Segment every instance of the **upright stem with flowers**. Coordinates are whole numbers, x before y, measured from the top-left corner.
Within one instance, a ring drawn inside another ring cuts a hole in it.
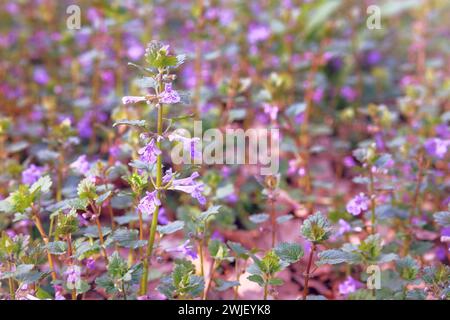
[[[139,150],[140,162],[147,170],[149,184],[147,193],[141,199],[137,207],[140,213],[152,216],[148,236],[146,252],[141,258],[143,263],[143,272],[140,287],[140,294],[143,296],[147,294],[149,265],[154,249],[162,197],[164,190],[178,190],[189,194],[198,200],[203,205],[207,202],[203,195],[203,183],[194,180],[200,176],[196,171],[189,177],[182,179],[176,179],[178,174],[170,168],[163,173],[163,161],[162,142],[167,135],[169,141],[184,141],[188,138],[179,137],[176,133],[168,133],[170,125],[164,131],[164,107],[182,102],[180,94],[172,88],[172,83],[176,77],[171,70],[181,65],[185,59],[184,55],[172,55],[168,46],[156,41],[151,41],[147,47],[145,56],[148,67],[137,66],[140,70],[149,75],[141,79],[141,83],[149,92],[142,96],[123,96],[122,103],[127,104],[144,102],[157,108],[156,132],[147,132],[140,136],[147,141],[147,145]],[[135,121],[123,120],[119,124],[135,125],[148,128],[147,122],[141,120]],[[190,148],[195,146],[190,141],[185,145]],[[143,230],[141,227],[141,239]],[[168,119],[169,125],[172,120]],[[191,153],[192,149],[187,151]]]

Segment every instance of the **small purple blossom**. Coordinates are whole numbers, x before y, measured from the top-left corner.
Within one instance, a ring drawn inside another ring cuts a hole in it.
[[[172,87],[172,83],[167,83],[166,82],[164,91],[160,94],[159,98],[161,103],[168,104],[174,104],[180,102],[181,99],[177,91],[173,90]]]
[[[156,208],[157,207],[161,206],[161,203],[157,196],[157,192],[156,190],[152,192],[147,192],[145,197],[142,198],[138,206],[138,210],[139,210],[143,213],[149,215],[149,216],[153,214]]]
[[[30,185],[36,182],[43,175],[45,171],[45,167],[40,167],[33,164],[31,164],[27,169],[22,172],[22,183]]]
[[[80,281],[81,281],[81,271],[80,267],[74,265],[70,265],[64,273],[65,276],[67,276],[67,283],[72,285],[73,286]]]
[[[192,176],[186,178],[173,180],[171,185],[168,189],[181,191],[190,194],[193,198],[197,199],[199,203],[203,205],[206,204],[206,200],[202,193],[203,193],[204,189],[204,183],[200,182],[194,180],[199,177],[199,173],[195,172],[190,175]]]
[[[348,222],[343,219],[339,219],[338,223],[339,227],[337,233],[339,234],[337,235],[342,235],[352,230],[351,226]]]
[[[450,144],[450,140],[443,140],[439,138],[431,138],[426,140],[424,146],[428,154],[439,159],[440,159],[444,158],[447,152],[447,149]]]
[[[198,255],[193,246],[190,242],[190,240],[188,239],[182,244],[176,247],[172,248],[166,249],[167,252],[175,252],[180,253],[184,256],[187,256],[192,258],[193,259],[197,259]]]
[[[360,193],[360,194],[356,196],[348,202],[346,208],[348,212],[355,216],[359,215],[360,214],[364,211],[368,209],[369,205],[369,199],[364,193]]]
[[[70,166],[70,168],[79,173],[83,175],[87,175],[90,169],[90,165],[88,161],[87,162],[87,157],[86,155],[82,155],[78,157],[76,161],[73,162]]]
[[[140,160],[148,164],[154,164],[157,160],[157,156],[161,154],[161,150],[157,147],[154,139],[152,139],[147,145],[139,150],[138,153],[140,156]]]
[[[347,295],[356,291],[361,285],[360,283],[350,276],[348,276],[346,280],[343,283],[339,284],[339,293],[342,295]]]

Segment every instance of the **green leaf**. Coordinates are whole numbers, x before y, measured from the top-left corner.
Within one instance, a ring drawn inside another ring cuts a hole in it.
[[[104,202],[111,196],[112,192],[113,191],[108,190],[108,191],[99,196],[96,200],[96,204],[98,205],[102,205],[103,203]]]
[[[289,214],[290,215],[283,215],[276,218],[276,220],[277,224],[281,224],[291,220],[292,218],[293,220],[293,216]]]
[[[290,264],[294,263],[298,261],[302,258],[304,253],[302,248],[299,244],[293,243],[288,243],[284,242],[286,243],[281,243],[276,246],[274,250],[278,257],[282,260]]]
[[[256,283],[262,287],[264,286],[264,282],[263,278],[259,275],[252,274],[254,275],[250,275],[247,279],[251,281]]]
[[[231,288],[236,286],[240,286],[240,283],[237,281],[227,281],[219,278],[215,280],[216,283],[215,290],[220,292],[225,291]]]
[[[280,286],[284,284],[284,281],[282,279],[278,278],[272,278],[267,282],[271,285],[276,286]]]
[[[260,213],[262,214],[254,214],[249,217],[249,220],[254,223],[257,224],[263,223],[269,219],[269,215],[264,213]]]
[[[52,181],[50,177],[47,175],[43,177],[42,177],[32,185],[30,189],[30,193],[35,194],[36,192],[40,192],[45,193],[49,192],[52,185]]]
[[[380,11],[383,16],[388,17],[397,15],[407,10],[412,9],[419,6],[422,2],[419,0],[390,0],[385,3],[385,4],[381,6]]]
[[[314,11],[309,18],[306,23],[305,32],[307,36],[317,29],[328,20],[331,15],[338,9],[341,3],[341,0],[328,0],[321,4],[320,4],[318,8],[314,10]]]
[[[199,217],[198,218],[199,221],[203,222],[207,220],[210,217],[214,215],[219,213],[220,205],[215,205],[217,206],[212,206],[205,211],[201,213]]]
[[[418,264],[412,257],[408,256],[403,258],[396,261],[396,269],[397,271],[404,280],[411,281],[415,280],[420,270],[420,268]]]
[[[434,217],[435,222],[444,227],[450,227],[450,212],[448,211],[440,211],[442,212],[438,212],[433,215]]]
[[[46,246],[47,249],[51,254],[56,255],[61,255],[65,253],[67,249],[67,244],[63,241],[56,241],[54,242],[49,242]]]
[[[230,248],[239,258],[246,259],[249,257],[250,252],[239,243],[228,241],[227,244]]]
[[[136,84],[139,88],[144,89],[151,88],[155,88],[157,85],[157,83],[155,79],[151,77],[143,77],[137,80],[136,79]]]
[[[115,243],[121,247],[136,249],[145,246],[147,242],[145,240],[139,241],[139,234],[137,230],[131,230],[124,228],[119,228],[110,235],[105,243],[105,247],[111,245]]]
[[[129,120],[123,119],[125,120],[120,120],[115,122],[113,125],[113,127],[124,125],[128,126],[144,128],[147,126],[147,122],[144,120]]]
[[[357,255],[352,253],[346,252],[341,250],[331,249],[332,250],[327,250],[323,251],[318,254],[319,261],[315,262],[319,266],[325,264],[330,264],[335,265],[333,264],[347,263],[351,264],[353,263],[357,263],[359,260]]]
[[[183,229],[185,224],[184,221],[180,221],[179,220],[175,221],[163,226],[158,226],[157,229],[160,234],[163,235],[171,234]]]

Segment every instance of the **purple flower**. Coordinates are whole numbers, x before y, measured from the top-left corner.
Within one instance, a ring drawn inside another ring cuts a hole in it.
[[[350,168],[355,166],[356,164],[356,163],[352,156],[347,156],[345,157],[343,162],[346,167]]]
[[[165,225],[169,223],[169,219],[167,217],[166,212],[164,208],[165,207],[161,207],[158,214],[158,223],[161,225]]]
[[[41,85],[45,85],[49,82],[50,78],[45,68],[41,67],[37,67],[33,72],[33,79],[37,84]]]
[[[188,239],[181,245],[174,248],[166,249],[167,252],[176,252],[181,253],[185,256],[191,257],[193,259],[197,259],[198,256],[194,248],[190,243],[190,240]]]
[[[44,167],[40,167],[33,164],[31,164],[27,169],[22,172],[22,183],[30,185],[36,182],[43,174],[45,170],[45,168]]]
[[[196,137],[193,138],[185,137],[174,132],[175,133],[171,133],[168,137],[169,141],[179,141],[183,143],[183,148],[185,152],[189,152],[191,161],[195,159],[198,159],[202,157],[201,153],[196,146],[196,145],[200,140],[200,138]]]
[[[135,61],[139,59],[144,55],[145,49],[138,43],[136,43],[128,47],[127,51],[127,55],[131,60]]]
[[[360,193],[360,194],[356,196],[348,202],[346,208],[348,212],[355,216],[359,215],[360,214],[364,211],[368,209],[369,205],[369,200],[367,196],[363,193]]]
[[[338,235],[342,235],[352,230],[351,226],[348,222],[343,219],[340,219],[338,222],[339,226],[338,231],[337,230]]]
[[[141,212],[150,216],[154,213],[155,209],[161,205],[161,203],[157,196],[157,192],[156,190],[152,192],[147,192],[145,197],[142,198],[139,203],[138,208]]]
[[[361,284],[350,276],[348,276],[348,277],[343,283],[339,284],[339,293],[342,295],[347,295],[356,291],[361,285]]]
[[[87,156],[85,155],[80,155],[77,160],[73,162],[70,166],[70,168],[78,172],[83,175],[87,175],[90,169],[90,165],[88,161],[87,160]]]
[[[172,87],[172,83],[167,83],[166,82],[164,91],[160,94],[159,98],[161,103],[168,104],[174,104],[180,102],[181,99],[177,91],[173,90]]]
[[[90,270],[94,270],[95,268],[95,259],[93,258],[89,258],[87,259],[86,259],[85,263],[86,267]]]
[[[249,43],[253,45],[257,43],[265,40],[270,37],[270,30],[267,26],[261,25],[251,25],[249,29],[247,38],[248,38]]]
[[[161,154],[161,150],[156,146],[155,141],[153,138],[147,145],[139,150],[138,153],[140,156],[140,160],[149,164],[154,164],[157,160],[157,156]]]
[[[450,140],[443,140],[439,138],[431,138],[426,140],[424,146],[426,150],[430,155],[440,159],[444,158],[447,152],[447,148],[450,144]]]
[[[142,96],[124,96],[122,99],[122,103],[125,104],[132,104],[144,101],[146,101],[146,97]]]
[[[190,194],[193,198],[197,199],[199,203],[203,205],[206,204],[206,200],[202,193],[203,193],[204,189],[204,183],[200,182],[194,180],[199,177],[199,173],[195,172],[190,175],[192,176],[186,178],[173,180],[171,185],[168,189],[181,191]],[[166,181],[168,178],[166,176]],[[166,173],[167,176],[167,170]]]
[[[69,266],[65,272],[64,273],[65,276],[67,276],[67,283],[72,285],[73,287],[77,282],[81,281],[81,272],[80,267],[71,265],[73,266]]]
[[[355,90],[348,86],[346,86],[341,89],[341,94],[348,102],[352,102],[356,100],[357,96],[357,92]]]
[[[263,106],[264,113],[268,115],[271,120],[271,121],[275,121],[277,117],[279,110],[279,109],[277,106],[273,106],[267,103],[264,103]]]
[[[63,287],[60,285],[54,285],[55,295],[55,300],[66,300],[63,294]]]

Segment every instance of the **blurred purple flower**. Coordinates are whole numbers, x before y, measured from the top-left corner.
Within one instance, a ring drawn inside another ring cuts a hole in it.
[[[249,43],[253,45],[257,43],[265,40],[269,38],[270,36],[270,30],[267,26],[261,25],[251,25],[249,28],[248,34],[247,38],[248,38]]]
[[[348,202],[346,208],[348,212],[355,216],[359,215],[360,214],[364,211],[368,209],[369,205],[369,199],[364,193],[360,193],[360,194],[356,196]]]
[[[25,184],[31,185],[37,181],[42,176],[46,169],[44,167],[40,167],[33,164],[31,164],[27,169],[22,172],[22,183]]]
[[[338,223],[339,227],[337,233],[339,234],[337,235],[342,235],[352,230],[351,226],[348,222],[343,219],[339,219]]]
[[[347,295],[354,292],[360,287],[361,287],[361,283],[357,281],[353,278],[350,276],[348,276],[346,280],[343,283],[339,284],[339,293],[342,295]]]
[[[356,100],[357,96],[357,92],[355,90],[348,86],[344,86],[341,90],[341,94],[348,102],[352,102]]]
[[[450,144],[450,140],[443,140],[439,138],[431,138],[426,140],[424,146],[429,155],[433,156],[440,159],[444,158],[447,152],[447,148]]]
[[[33,79],[37,84],[41,85],[45,85],[49,82],[50,78],[45,68],[41,67],[36,67],[33,72]]]
[[[184,256],[187,256],[192,258],[193,259],[197,259],[198,256],[194,248],[190,242],[190,240],[188,239],[182,244],[176,247],[172,248],[166,249],[167,252],[173,252],[180,253]]]
[[[76,161],[73,162],[70,166],[70,168],[79,173],[83,175],[87,175],[90,169],[90,165],[88,161],[87,162],[87,157],[86,155],[82,155],[78,157]]]

